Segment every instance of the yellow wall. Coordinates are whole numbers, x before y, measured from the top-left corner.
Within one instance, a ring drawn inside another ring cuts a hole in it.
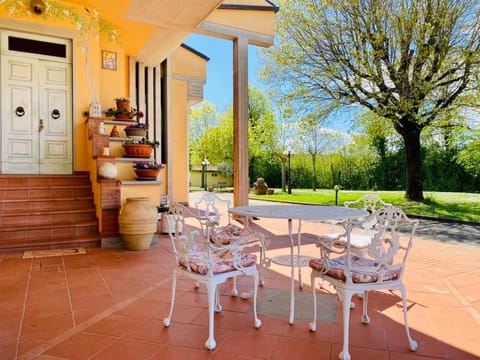
[[[171,57],[173,75],[177,74],[182,75],[182,79],[186,77],[186,80],[172,80],[172,119],[171,130],[172,139],[170,151],[172,152],[171,176],[173,182],[171,198],[172,201],[187,203],[189,195],[189,170],[188,166],[189,162],[188,135],[188,108],[191,104],[188,100],[187,90],[188,88],[188,77],[205,79],[206,75],[206,67],[207,63],[206,59],[182,47],[178,47]]]
[[[188,158],[188,138],[184,135],[188,133],[187,124],[187,103],[186,99],[187,89],[187,82],[175,80],[172,83],[172,97],[174,100],[172,104],[172,112],[171,135],[172,137],[170,150],[171,152],[170,177],[173,183],[172,190],[172,194],[169,194],[171,201],[177,202],[188,203],[188,194],[189,190],[188,183],[189,176],[188,167],[188,161],[184,161]]]
[[[228,187],[233,186],[233,177],[227,177],[215,171],[207,171],[206,174],[207,185],[215,187],[220,182],[225,182]],[[192,170],[190,173],[190,186],[195,187],[200,187],[202,184],[202,172],[198,170]]]
[[[128,59],[123,48],[118,44],[109,41],[103,38],[97,56],[99,62],[96,68],[99,69],[99,75],[100,103],[103,109],[107,109],[115,106],[115,102],[114,99],[118,97],[129,97],[128,88]],[[100,62],[102,55],[102,51],[107,51],[116,53],[117,61],[117,66],[116,70],[103,69]]]
[[[206,59],[202,57],[183,47],[178,47],[173,54],[171,58],[172,60],[172,71],[173,73],[202,78],[205,79],[206,75]]]

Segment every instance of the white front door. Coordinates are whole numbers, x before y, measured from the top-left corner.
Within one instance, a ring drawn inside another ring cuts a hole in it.
[[[1,159],[1,172],[15,174],[72,174],[72,120],[71,97],[71,64],[63,61],[54,61],[47,59],[39,59],[32,56],[6,55],[1,54],[1,132],[2,136]]]

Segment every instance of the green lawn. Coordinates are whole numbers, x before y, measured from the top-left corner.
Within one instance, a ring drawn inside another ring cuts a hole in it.
[[[409,215],[416,215],[444,219],[452,219],[480,223],[480,194],[464,193],[436,192],[424,192],[425,201],[422,203],[408,201],[404,199],[405,191],[379,191],[377,192],[384,201],[400,207]],[[293,189],[291,194],[283,193],[279,189],[275,189],[274,195],[258,195],[250,194],[250,198],[255,199],[275,201],[314,204],[335,205],[335,190],[330,190],[320,189],[315,192],[305,189]],[[348,191],[340,190],[338,193],[338,205],[343,205],[344,201],[348,201],[355,200],[365,194],[369,191]]]

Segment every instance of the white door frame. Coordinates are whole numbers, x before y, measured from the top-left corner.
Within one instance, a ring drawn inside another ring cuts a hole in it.
[[[62,38],[0,29],[0,54],[3,66],[2,75],[7,74],[10,70],[5,68],[8,64],[4,59],[9,58],[14,63],[15,58],[32,67],[32,81],[27,80],[28,86],[37,86],[37,90],[32,90],[31,106],[30,119],[22,119],[26,122],[31,121],[31,125],[26,125],[18,134],[30,132],[30,140],[20,139],[18,143],[6,144],[8,135],[3,132],[2,161],[1,171],[11,173],[72,173],[75,144],[74,127],[74,104],[73,63],[72,39]],[[47,42],[63,46],[65,50],[65,57],[11,50],[8,43],[9,37]],[[12,128],[14,119],[8,119],[15,116],[10,104],[2,97],[2,114],[5,118],[2,122],[2,128]],[[18,144],[19,153],[25,150],[25,158],[10,156],[12,149]],[[48,104],[61,111],[55,110],[61,117],[51,116],[44,109]],[[46,123],[44,130],[38,129],[37,121]],[[2,90],[7,92],[7,81],[5,78],[2,82]],[[32,151],[33,157],[27,152]],[[27,149],[30,145],[33,149]]]

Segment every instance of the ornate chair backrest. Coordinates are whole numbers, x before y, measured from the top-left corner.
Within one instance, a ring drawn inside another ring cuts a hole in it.
[[[185,264],[189,262],[187,261],[181,261],[187,259],[190,254],[199,252],[200,251],[205,251],[208,246],[206,245],[204,236],[200,234],[200,231],[197,227],[196,229],[186,222],[186,217],[196,218],[196,215],[184,205],[179,203],[173,203],[169,205],[169,208],[167,214],[166,212],[170,238],[178,267],[181,262]],[[188,270],[191,271],[188,267],[187,265]]]
[[[375,211],[360,223],[350,222],[345,222],[344,226],[347,232],[351,232],[355,226],[363,226],[364,221],[374,224],[374,230],[371,241],[368,247],[368,254],[365,259],[358,259],[351,250],[348,242],[345,251],[347,256],[346,269],[345,274],[348,281],[359,282],[372,282],[359,280],[358,276],[364,277],[364,280],[375,279],[377,283],[382,282],[396,280],[401,280],[403,275],[406,261],[410,250],[413,244],[413,239],[418,222],[418,220],[410,220],[401,209],[393,206],[387,206]]]
[[[345,201],[344,204],[345,207],[360,207],[365,210],[369,211],[371,213],[380,207],[391,205],[391,204],[385,202],[381,199],[379,195],[373,193],[369,193],[364,195],[361,197],[353,201]]]
[[[231,215],[228,211],[231,207],[231,201],[227,199],[223,199],[219,197],[213,192],[208,192],[204,192],[200,200],[194,203],[197,212],[197,216],[204,216],[208,218],[208,221],[213,222],[220,224],[221,220],[219,205],[226,208],[228,224],[232,223],[231,222]]]

